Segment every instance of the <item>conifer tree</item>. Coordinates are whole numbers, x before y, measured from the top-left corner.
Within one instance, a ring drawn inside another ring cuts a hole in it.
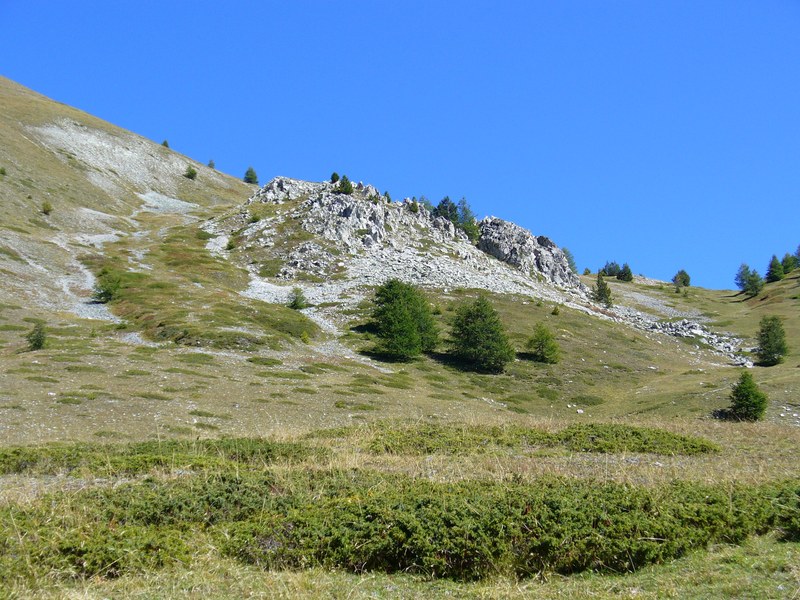
[[[743,371],[738,382],[732,387],[730,412],[733,417],[741,420],[754,421],[762,419],[766,410],[768,400],[766,395],[758,387],[749,371]]]
[[[515,353],[508,339],[498,313],[484,296],[479,296],[475,301],[464,304],[457,309],[452,325],[450,344],[452,354],[466,363],[475,370],[494,373],[502,372],[507,364],[514,359]]]
[[[773,255],[768,267],[766,275],[766,282],[770,283],[779,281],[783,279],[785,275],[783,267],[781,262],[776,255]]]
[[[246,183],[251,184],[258,185],[258,178],[256,172],[252,166],[249,166],[244,176],[243,181]]]
[[[793,255],[787,252],[784,256],[781,262],[785,276],[798,267],[798,259]]]
[[[375,350],[386,357],[398,360],[408,360],[424,352],[431,352],[438,343],[438,332],[428,302],[416,288],[397,279],[391,279],[383,284],[376,290],[372,318],[379,340]]]
[[[672,279],[673,284],[677,287],[690,287],[690,276],[685,270],[681,269],[676,273]]]
[[[526,342],[526,349],[535,361],[544,363],[553,364],[557,363],[560,359],[560,349],[554,335],[546,326],[541,323],[537,323],[535,327],[533,336]]]
[[[627,262],[623,266],[617,274],[616,277],[619,281],[629,282],[633,280],[633,274],[631,269]]]
[[[603,305],[609,308],[612,306],[612,297],[610,288],[603,278],[603,270],[599,270],[597,276],[597,280],[595,286],[593,286],[591,293],[591,299],[595,302]]]
[[[735,283],[738,288],[742,291],[744,291],[746,287],[748,277],[750,276],[750,269],[748,265],[742,262],[735,276]]]
[[[788,351],[785,332],[780,319],[776,316],[765,316],[761,319],[758,335],[758,345],[757,355],[761,364],[765,366],[770,366],[775,365],[781,362]]]

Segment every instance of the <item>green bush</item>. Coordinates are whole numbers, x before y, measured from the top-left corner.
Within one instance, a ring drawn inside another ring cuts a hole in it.
[[[41,210],[42,214],[48,216],[52,213],[53,209],[53,205],[48,201],[44,201],[41,206]]]
[[[340,179],[340,177],[338,173],[337,172],[333,172],[330,178],[330,182],[333,183],[337,183]]]
[[[733,417],[741,420],[752,421],[761,420],[765,413],[768,401],[767,396],[758,387],[749,371],[743,371],[738,382],[732,387],[730,412]]]
[[[223,528],[222,552],[237,559],[269,569],[322,567],[359,571],[407,572],[466,581],[499,576],[530,577],[552,572],[567,574],[590,570],[609,572],[634,571],[649,564],[663,562],[715,543],[739,543],[749,535],[766,532],[780,519],[774,503],[777,490],[744,486],[714,487],[691,483],[675,483],[658,490],[621,484],[542,478],[534,485],[469,481],[445,484],[399,478],[371,493],[366,481],[359,481],[308,503],[292,506],[285,515],[274,513]]]
[[[186,170],[184,174],[184,177],[191,180],[195,180],[197,176],[197,170],[195,169],[190,165],[188,165]]]
[[[107,303],[116,299],[119,295],[122,284],[122,279],[120,274],[115,271],[103,268],[99,274],[93,292],[92,297],[93,301],[100,303]]]
[[[300,310],[308,307],[309,305],[307,300],[302,289],[298,287],[294,287],[292,291],[288,305],[289,308],[296,310]]]
[[[44,348],[46,341],[46,333],[44,325],[42,322],[37,322],[31,331],[25,336],[28,343],[28,351],[35,351]]]
[[[449,343],[453,355],[475,370],[496,373],[502,372],[507,364],[514,360],[515,354],[498,314],[489,301],[484,296],[480,296],[474,301],[462,305],[457,309],[452,323],[451,336]]]
[[[535,327],[533,336],[529,338],[526,344],[526,349],[535,361],[545,363],[554,364],[560,361],[560,349],[554,335],[546,326],[541,323],[537,323]]]

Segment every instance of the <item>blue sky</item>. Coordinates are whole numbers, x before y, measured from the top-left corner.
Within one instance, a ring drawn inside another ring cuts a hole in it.
[[[84,1],[0,0],[3,30],[0,40],[0,73],[39,92],[148,137],[204,163],[213,158],[218,169],[239,176],[252,164],[263,184],[275,174],[322,181],[334,170],[389,191],[394,199],[424,195],[433,200],[465,197],[479,216],[494,215],[514,221],[571,249],[580,268],[597,268],[607,261],[629,262],[634,272],[667,280],[684,267],[697,285],[729,289],[741,261],[764,273],[771,255],[796,250],[800,237],[800,1],[581,1],[525,2],[379,1]]]

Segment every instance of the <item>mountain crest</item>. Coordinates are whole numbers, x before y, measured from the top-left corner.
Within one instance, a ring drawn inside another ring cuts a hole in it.
[[[409,199],[399,202],[388,202],[374,186],[356,183],[351,194],[341,193],[337,184],[329,182],[310,182],[284,177],[276,177],[260,189],[246,202],[239,215],[238,222],[254,220],[260,205],[280,205],[271,218],[257,222],[243,231],[244,245],[250,248],[275,249],[273,259],[286,259],[278,276],[285,279],[300,277],[310,268],[312,275],[329,278],[338,267],[349,267],[336,258],[344,254],[381,260],[374,269],[374,276],[397,274],[412,283],[434,287],[473,287],[495,290],[497,286],[515,288],[516,292],[539,293],[542,282],[570,290],[582,296],[585,291],[577,276],[571,272],[565,254],[547,237],[537,237],[521,227],[494,217],[488,217],[479,222],[480,238],[475,246],[463,231],[445,217],[435,216],[423,205]],[[276,228],[286,232],[294,228],[293,236],[299,243],[293,246],[285,244],[286,238],[274,240]],[[317,241],[309,240],[303,233],[312,235]]]

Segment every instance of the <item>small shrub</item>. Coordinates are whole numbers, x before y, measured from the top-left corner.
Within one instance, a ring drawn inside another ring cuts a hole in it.
[[[169,143],[167,139],[164,139],[161,144],[163,147],[168,148],[170,147]]]
[[[768,400],[766,395],[758,387],[749,371],[743,371],[738,382],[734,386],[731,393],[731,405],[729,410],[732,417],[737,419],[749,421],[756,421],[762,419],[766,410]]]
[[[415,214],[419,212],[419,206],[418,201],[414,200],[409,204],[409,211]]]
[[[94,302],[101,303],[107,303],[115,300],[118,296],[122,285],[120,275],[117,273],[104,268],[97,277],[97,281],[94,287],[92,298]]]
[[[41,213],[47,216],[50,215],[53,210],[53,205],[48,201],[44,201],[41,206]]]
[[[583,275],[586,276],[587,276],[591,275],[591,270],[587,267],[586,267],[583,272]]]
[[[191,180],[195,180],[197,176],[197,170],[195,169],[190,165],[188,165],[186,170],[184,174],[184,177]]]
[[[556,364],[560,359],[560,349],[552,332],[543,324],[537,323],[532,337],[526,342],[526,347],[534,361],[550,364]]]
[[[208,167],[212,169],[215,169],[215,162],[212,158],[208,163]]]
[[[5,167],[0,167],[0,176],[6,176],[7,172]]]
[[[26,339],[28,342],[28,351],[34,351],[42,349],[45,345],[46,341],[46,331],[42,322],[37,322],[31,331],[26,335]]]
[[[300,287],[295,287],[292,291],[288,305],[289,308],[296,310],[300,310],[308,307],[309,305],[303,291]]]
[[[337,183],[340,179],[340,177],[338,173],[337,172],[333,172],[330,178],[330,182],[333,183]]]
[[[552,310],[550,315],[557,316],[560,314],[560,309],[559,305],[555,305]]]
[[[230,251],[234,250],[237,246],[235,240],[231,239],[230,238],[226,245],[226,250]]]

